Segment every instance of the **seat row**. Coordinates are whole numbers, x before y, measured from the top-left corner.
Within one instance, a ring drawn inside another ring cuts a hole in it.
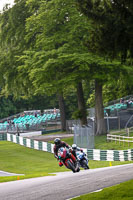
[[[114,112],[115,110],[119,111],[120,110],[125,110],[130,107],[131,108],[133,108],[133,102],[129,104],[125,103],[119,103],[105,107],[104,110],[105,115],[108,109],[109,110],[111,111],[109,112]]]
[[[28,115],[20,116],[17,118],[12,119],[11,121],[7,121],[7,119],[4,123],[0,123],[0,130],[2,130],[10,128],[18,128],[16,127],[26,129],[28,125],[29,127],[31,126],[38,125],[42,123],[44,123],[51,120],[55,120],[59,118],[60,118],[60,113],[54,114],[56,113],[46,114],[46,113],[42,115],[38,114],[36,115],[38,116],[36,116],[32,114]]]

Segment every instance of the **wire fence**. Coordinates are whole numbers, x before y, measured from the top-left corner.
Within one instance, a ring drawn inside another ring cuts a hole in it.
[[[75,125],[74,128],[74,143],[78,145],[77,146],[84,148],[90,149],[94,149],[94,125],[90,126],[85,126]]]

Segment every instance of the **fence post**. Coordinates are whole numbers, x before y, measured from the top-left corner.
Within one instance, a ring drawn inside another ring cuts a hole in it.
[[[121,130],[120,125],[120,116],[118,116],[118,126],[119,132]]]
[[[109,120],[108,113],[106,113],[107,117],[107,131],[109,135]]]

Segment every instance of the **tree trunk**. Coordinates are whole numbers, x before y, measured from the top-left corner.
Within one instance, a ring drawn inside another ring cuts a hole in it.
[[[83,90],[82,86],[82,82],[79,82],[77,86],[77,91],[78,105],[78,109],[80,110],[81,114],[81,119],[80,117],[81,125],[87,125],[87,116],[85,103],[84,98]]]
[[[66,131],[66,120],[65,107],[64,101],[63,94],[59,94],[58,96],[59,104],[60,113],[61,119],[61,129],[62,131]]]
[[[105,134],[106,132],[104,117],[103,101],[102,98],[102,84],[97,80],[95,80],[95,112],[96,128],[96,135],[98,135]]]

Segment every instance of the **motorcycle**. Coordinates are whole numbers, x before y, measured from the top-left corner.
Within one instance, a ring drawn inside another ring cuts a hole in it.
[[[61,147],[58,151],[58,157],[61,163],[67,168],[71,170],[75,173],[75,172],[79,172],[80,170],[79,166],[76,165],[75,167],[75,164],[71,157],[71,154],[70,150],[64,147]]]
[[[84,168],[85,169],[89,169],[88,160],[88,159],[85,153],[83,152],[81,152],[77,151],[76,153],[78,162],[80,167]]]

